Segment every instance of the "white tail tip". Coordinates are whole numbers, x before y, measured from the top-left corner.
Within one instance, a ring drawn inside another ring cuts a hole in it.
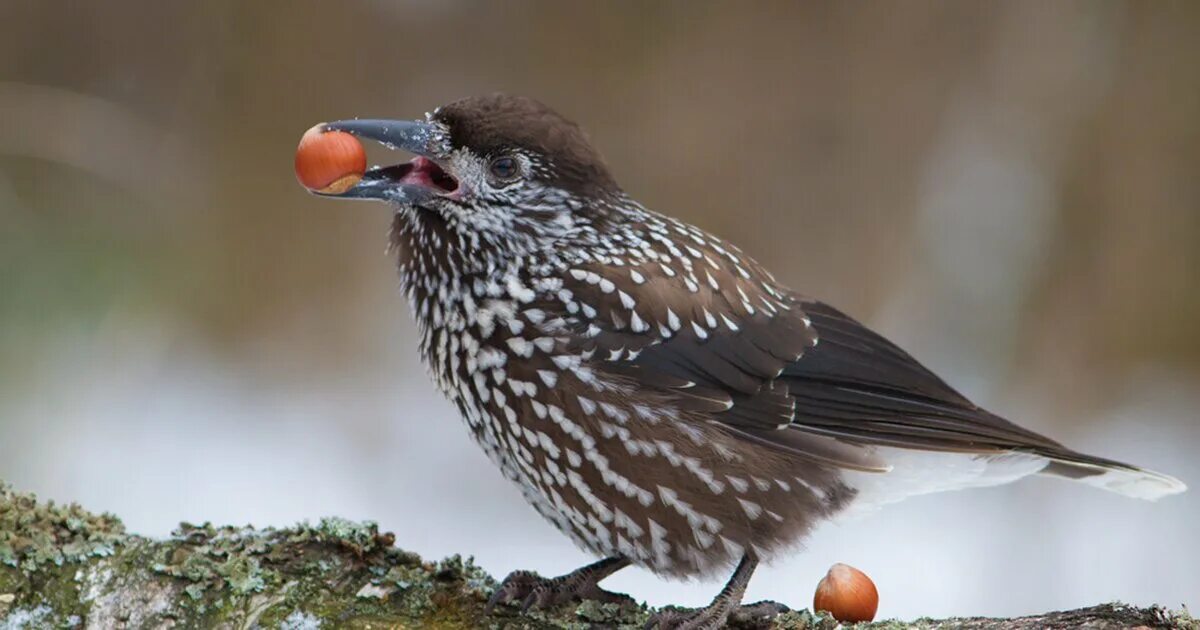
[[[1072,466],[1098,470],[1102,473],[1074,479],[1075,481],[1134,498],[1152,501],[1168,496],[1184,492],[1188,488],[1181,480],[1164,474],[1142,469],[1092,466],[1075,462],[1068,462]]]

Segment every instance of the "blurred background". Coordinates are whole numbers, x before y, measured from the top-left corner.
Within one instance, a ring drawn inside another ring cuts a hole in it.
[[[539,97],[585,125],[627,190],[650,207],[681,217],[740,244],[790,285],[838,305],[898,342],[982,405],[1083,450],[1152,467],[1200,483],[1200,2],[825,3],[481,3],[442,1],[106,3],[5,0],[0,10],[0,478],[49,498],[117,512],[134,532],[165,536],[180,520],[281,525],[332,514],[379,521],[405,547],[429,556],[470,553],[498,577],[517,567],[559,574],[589,560],[533,512],[471,442],[455,411],[435,393],[418,362],[412,323],[384,248],[390,217],[384,206],[331,203],[305,193],[294,180],[291,158],[300,134],[315,122],[354,116],[412,118],[458,97],[500,90]],[[758,572],[748,595],[807,607],[816,582],[833,561],[858,565],[880,585],[882,616],[1011,615],[1111,601],[1200,607],[1200,491],[1149,504],[1056,481],[1036,479],[1001,488],[919,497],[870,517],[820,529],[802,552]],[[672,583],[629,569],[606,583],[656,604],[706,604],[720,583]]]

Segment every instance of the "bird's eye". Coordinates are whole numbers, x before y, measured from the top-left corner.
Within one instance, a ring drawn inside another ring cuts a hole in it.
[[[498,179],[506,181],[511,180],[519,175],[520,167],[518,161],[514,158],[510,156],[504,156],[492,160],[489,167],[491,174]]]

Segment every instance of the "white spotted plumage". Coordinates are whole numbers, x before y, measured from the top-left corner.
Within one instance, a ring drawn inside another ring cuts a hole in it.
[[[737,559],[728,550],[750,546],[750,540],[714,545],[723,522],[697,507],[704,502],[682,498],[682,493],[738,496],[727,501],[752,521],[762,512],[750,494],[770,491],[714,469],[747,459],[724,445],[708,445],[688,423],[677,408],[632,403],[610,395],[630,386],[586,369],[596,349],[580,346],[578,338],[597,338],[607,329],[626,332],[638,345],[607,349],[606,360],[621,363],[634,362],[644,349],[684,331],[703,343],[721,327],[736,334],[740,318],[754,313],[749,295],[773,295],[772,312],[788,308],[781,293],[769,293],[741,273],[725,274],[716,258],[745,264],[734,249],[685,224],[647,211],[628,199],[617,199],[604,210],[623,217],[621,234],[604,234],[584,221],[558,220],[544,233],[544,222],[531,221],[514,231],[518,219],[489,216],[480,223],[473,215],[433,216],[418,208],[399,209],[392,242],[400,251],[400,283],[417,319],[421,353],[436,384],[460,408],[477,441],[540,511],[582,545],[601,554],[631,554],[635,560],[665,573],[704,574]],[[727,282],[737,293],[737,310],[715,310],[714,302],[694,308],[638,300],[635,291],[652,286],[695,294],[718,293]],[[678,486],[643,487],[623,471],[635,462],[658,460],[670,470]],[[684,542],[657,535],[675,518],[693,534]],[[707,450],[708,463],[678,450],[681,437]],[[670,510],[654,519],[638,516],[657,503]],[[597,483],[612,489],[620,499],[598,491]],[[585,246],[562,247],[563,238]],[[547,195],[560,203],[562,194]]]

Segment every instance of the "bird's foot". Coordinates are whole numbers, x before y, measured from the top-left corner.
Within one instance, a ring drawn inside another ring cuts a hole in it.
[[[504,579],[489,600],[485,608],[485,614],[490,614],[497,604],[520,603],[522,613],[532,608],[549,608],[562,603],[585,600],[592,600],[604,603],[634,603],[633,599],[625,594],[610,592],[598,586],[598,582],[629,563],[623,559],[609,558],[556,578],[544,578],[532,571],[514,571]]]
[[[706,607],[693,609],[674,607],[665,608],[652,616],[644,628],[662,630],[714,630],[726,627],[752,629],[769,628],[771,620],[779,614],[790,611],[789,607],[770,600],[739,606],[729,599],[719,598]]]

